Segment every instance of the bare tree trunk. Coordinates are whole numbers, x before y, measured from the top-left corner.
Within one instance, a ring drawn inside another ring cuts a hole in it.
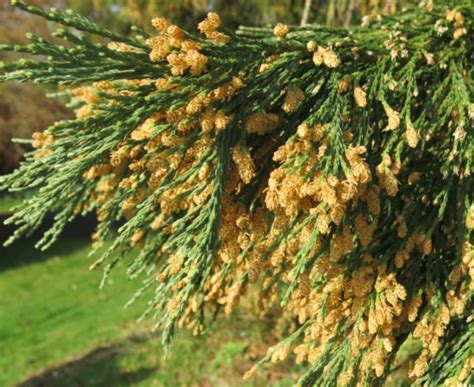
[[[355,6],[356,0],[350,0],[349,6],[346,13],[346,17],[344,23],[345,26],[347,26],[351,23]]]
[[[305,2],[301,20],[300,25],[303,26],[307,24],[309,17],[311,7],[312,3],[312,0],[305,0]]]

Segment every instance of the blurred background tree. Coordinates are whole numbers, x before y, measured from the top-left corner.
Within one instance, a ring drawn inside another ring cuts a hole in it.
[[[21,148],[12,143],[11,139],[17,137],[29,137],[33,132],[42,130],[60,118],[64,118],[67,114],[67,110],[59,103],[46,97],[44,89],[32,84],[9,83],[0,85],[0,174],[10,171],[18,164],[22,156]],[[48,35],[48,26],[44,21],[25,13],[21,13],[11,7],[9,1],[1,0],[0,5],[0,34],[3,43],[13,43],[17,44],[25,42],[25,32],[30,32],[42,35]],[[30,2],[38,6],[49,6],[55,4],[65,6],[65,3],[54,2],[49,0],[38,0]],[[0,53],[0,61],[6,59],[11,54]]]
[[[279,22],[290,24],[299,24],[304,13],[305,5],[310,8],[308,22],[313,23],[324,23],[330,25],[345,25],[359,22],[363,15],[371,13],[392,13],[406,1],[402,0],[177,0],[173,1],[162,0],[69,0],[72,7],[82,13],[88,14],[97,21],[100,21],[123,32],[127,32],[132,23],[147,28],[150,19],[157,15],[163,16],[173,22],[191,30],[196,28],[196,23],[204,18],[209,11],[215,11],[219,13],[226,27],[235,28],[241,25],[264,25]]]

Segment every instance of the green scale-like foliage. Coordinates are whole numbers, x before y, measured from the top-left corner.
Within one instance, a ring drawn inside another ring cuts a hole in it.
[[[97,211],[99,223],[94,239],[97,246],[110,237],[112,246],[91,266],[105,265],[103,280],[118,261],[129,259],[129,275],[144,277],[143,287],[132,297],[150,297],[145,315],[153,314],[167,347],[177,327],[186,326],[200,334],[222,311],[229,313],[253,284],[259,293],[259,314],[280,307],[299,324],[257,364],[285,359],[291,351],[308,364],[301,385],[381,385],[397,367],[410,369],[409,376],[415,385],[472,382],[472,301],[474,202],[472,172],[474,160],[473,121],[474,56],[472,39],[474,10],[471,2],[426,2],[394,15],[365,17],[363,25],[346,29],[318,26],[261,28],[245,27],[217,35],[218,17],[212,14],[200,28],[207,38],[171,27],[158,18],[153,24],[159,29],[165,24],[157,39],[136,28],[126,37],[100,27],[72,11],[42,10],[16,0],[13,5],[67,27],[53,33],[63,44],[30,35],[30,45],[0,45],[0,50],[40,56],[4,64],[0,81],[30,81],[42,84],[82,86],[61,94],[70,98],[78,118],[58,122],[32,141],[33,148],[17,171],[0,179],[0,190],[33,191],[32,197],[16,208],[8,223],[18,226],[8,244],[36,229],[50,213],[54,215],[54,225],[36,245],[44,250],[57,240],[66,225],[79,215]],[[409,341],[421,341],[410,360],[400,359],[397,354]],[[140,250],[135,259],[128,258],[132,249]]]

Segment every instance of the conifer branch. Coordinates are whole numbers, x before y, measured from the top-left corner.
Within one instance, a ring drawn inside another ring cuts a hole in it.
[[[300,325],[258,363],[281,361],[294,352],[297,362],[308,362],[300,385],[379,385],[399,366],[396,354],[407,340],[418,340],[421,345],[408,375],[416,385],[472,382],[472,304],[474,196],[472,172],[474,160],[473,39],[474,10],[469,1],[453,2],[445,0],[433,5],[428,1],[392,16],[368,16],[360,27],[336,28],[311,25],[289,27],[281,23],[272,28],[241,27],[235,34],[221,29],[219,15],[211,13],[198,25],[199,37],[184,31],[160,17],[152,20],[158,35],[145,38],[120,36],[71,11],[43,10],[16,0],[17,7],[66,27],[54,33],[62,42],[51,42],[31,34],[27,45],[0,45],[0,51],[13,51],[34,56],[3,64],[0,80],[78,86],[65,92],[77,118],[59,122],[32,137],[31,150],[17,171],[0,179],[0,190],[34,192],[7,221],[18,228],[7,244],[37,229],[48,214],[54,214],[54,225],[36,245],[44,250],[58,239],[65,225],[81,214],[96,212],[99,223],[93,238],[96,250],[111,238],[112,242],[91,267],[104,266],[104,280],[119,260],[129,260],[129,276],[143,276],[144,281],[131,300],[148,296],[149,306],[143,316],[153,315],[167,348],[177,328],[187,327],[197,334],[203,333],[221,311],[229,315],[250,288],[259,291],[259,313],[281,308]],[[140,252],[133,260],[129,254],[134,249]]]

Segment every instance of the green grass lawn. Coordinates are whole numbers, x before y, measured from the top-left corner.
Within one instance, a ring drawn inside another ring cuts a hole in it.
[[[149,334],[149,323],[136,324],[136,319],[144,308],[144,301],[138,302],[125,311],[122,307],[139,284],[126,278],[123,264],[115,268],[105,289],[98,290],[101,274],[100,270],[90,272],[88,268],[93,258],[88,257],[89,240],[68,238],[62,240],[46,254],[34,250],[30,241],[21,241],[9,248],[0,248],[0,371],[0,386],[9,386],[33,377],[28,385],[34,385],[37,380],[48,386],[116,386],[123,385],[164,386],[187,386],[208,385],[231,386],[290,385],[293,375],[274,367],[264,372],[252,383],[244,383],[241,376],[267,349],[270,326],[257,322],[256,317],[240,315],[218,321],[213,334],[195,338],[184,331],[177,336],[168,359],[164,359],[159,336]]]
[[[124,310],[122,306],[137,284],[130,281],[123,276],[112,276],[111,283],[104,290],[98,291],[101,271],[91,272],[87,269],[91,261],[87,256],[89,244],[86,240],[69,240],[62,241],[48,253],[38,253],[29,244],[22,241],[8,249],[0,248],[0,369],[4,370],[0,375],[0,385],[7,385],[17,381],[30,372],[40,370],[49,364],[60,362],[66,357],[112,339],[124,338],[129,330],[137,328],[133,322],[139,314],[139,308]]]
[[[19,197],[13,196],[2,196],[0,202],[0,214],[3,213],[8,212],[12,209],[11,208],[21,203],[23,199]]]
[[[241,375],[257,361],[249,353],[250,343],[256,339],[247,335],[255,329],[243,323],[247,331],[243,334],[238,325],[227,322],[227,325],[221,324],[218,330],[205,337],[193,337],[184,332],[176,337],[169,357],[164,358],[159,336],[148,334],[137,335],[96,350],[70,363],[51,369],[39,378],[31,380],[31,385],[63,386],[172,386],[269,386],[281,387],[294,385],[296,375],[290,372],[288,366],[264,370],[252,381],[244,382]],[[250,323],[256,322],[251,318]]]

